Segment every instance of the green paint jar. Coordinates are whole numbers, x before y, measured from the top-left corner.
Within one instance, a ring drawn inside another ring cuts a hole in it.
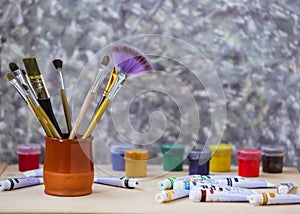
[[[166,171],[182,171],[183,165],[184,146],[180,144],[164,144],[162,145],[163,161],[163,170]]]

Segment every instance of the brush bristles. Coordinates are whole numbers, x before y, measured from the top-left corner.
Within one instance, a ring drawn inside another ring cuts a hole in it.
[[[109,56],[107,55],[105,55],[102,60],[102,63],[101,64],[105,66],[107,66],[109,64],[110,60]]]
[[[19,69],[19,67],[16,63],[12,62],[10,62],[9,65],[9,67],[11,71],[15,71]]]
[[[10,73],[7,73],[7,77],[9,81],[13,80],[14,79],[14,75]]]
[[[134,74],[145,73],[150,71],[154,69],[153,68],[148,57],[143,53],[137,49],[129,45],[125,44],[121,44],[113,46],[113,51],[112,55],[114,60],[115,65],[120,68],[123,73],[127,74]]]
[[[24,58],[23,61],[24,64],[27,72],[29,76],[36,76],[41,74],[37,63],[36,58],[32,57],[34,58]]]
[[[63,63],[62,60],[58,59],[54,59],[56,60],[53,60],[53,63],[56,69],[61,68],[62,68]]]

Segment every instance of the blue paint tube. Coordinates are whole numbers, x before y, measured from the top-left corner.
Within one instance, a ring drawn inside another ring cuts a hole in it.
[[[1,181],[0,184],[0,191],[12,190],[20,188],[32,186],[41,184],[43,183],[43,179],[42,178],[30,177],[25,177],[21,178],[10,178],[6,180]]]
[[[96,183],[102,184],[119,187],[125,188],[132,189],[136,187],[140,184],[140,179],[133,178],[125,176],[123,177],[103,177],[95,178],[94,181]]]

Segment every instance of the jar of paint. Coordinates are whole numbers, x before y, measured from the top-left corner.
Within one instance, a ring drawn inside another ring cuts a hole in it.
[[[147,166],[148,154],[148,150],[144,149],[140,149],[132,148],[133,149],[129,149],[125,150],[124,154],[125,164],[125,172],[126,176],[133,177],[145,177],[147,174]]]
[[[78,196],[87,195],[92,193],[92,186],[94,179],[94,170],[93,159],[92,144],[93,138],[89,138],[83,139],[80,138],[76,139],[62,139],[45,137],[46,142],[45,153],[44,167],[43,172],[44,184],[45,188],[44,191],[46,194],[58,196]]]
[[[111,147],[112,158],[111,156],[112,164],[112,169],[115,171],[125,171],[125,167],[124,152],[125,150],[133,148],[134,146],[130,144],[124,143],[114,143],[116,144],[111,144],[110,149]]]
[[[209,146],[209,147],[212,154],[212,157],[210,161],[210,171],[219,172],[229,172],[231,168],[231,160],[232,150],[232,146],[228,144],[213,144]]]
[[[248,177],[258,177],[259,175],[260,162],[261,156],[261,152],[260,150],[252,149],[241,149],[237,151],[238,167],[238,172],[239,176]]]
[[[283,159],[285,152],[284,147],[276,145],[264,145],[266,146],[262,146],[261,150],[262,154],[262,158],[263,172],[272,173],[282,173],[283,165]]]
[[[182,144],[163,144],[161,148],[162,149],[163,157],[163,170],[166,171],[182,171],[183,167],[183,163],[184,147]]]
[[[189,175],[195,175],[193,174],[204,175],[209,175],[209,165],[211,157],[211,151],[209,150],[197,149],[193,149],[188,152],[189,168]]]
[[[39,144],[35,144],[30,143],[26,144],[22,144],[18,145],[17,149],[18,157],[18,161],[19,171],[25,171],[39,168],[40,158],[41,151],[41,147]]]

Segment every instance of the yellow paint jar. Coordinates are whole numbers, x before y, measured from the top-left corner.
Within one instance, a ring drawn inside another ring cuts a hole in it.
[[[214,145],[210,145],[209,147],[212,153],[212,157],[210,161],[210,171],[219,172],[229,172],[230,170],[231,164],[232,146],[228,144],[212,144]]]
[[[136,149],[132,148],[134,149],[129,149],[125,150],[124,154],[125,164],[125,170],[126,176],[133,177],[145,177],[147,174],[147,166],[148,154],[148,150],[142,149]]]

